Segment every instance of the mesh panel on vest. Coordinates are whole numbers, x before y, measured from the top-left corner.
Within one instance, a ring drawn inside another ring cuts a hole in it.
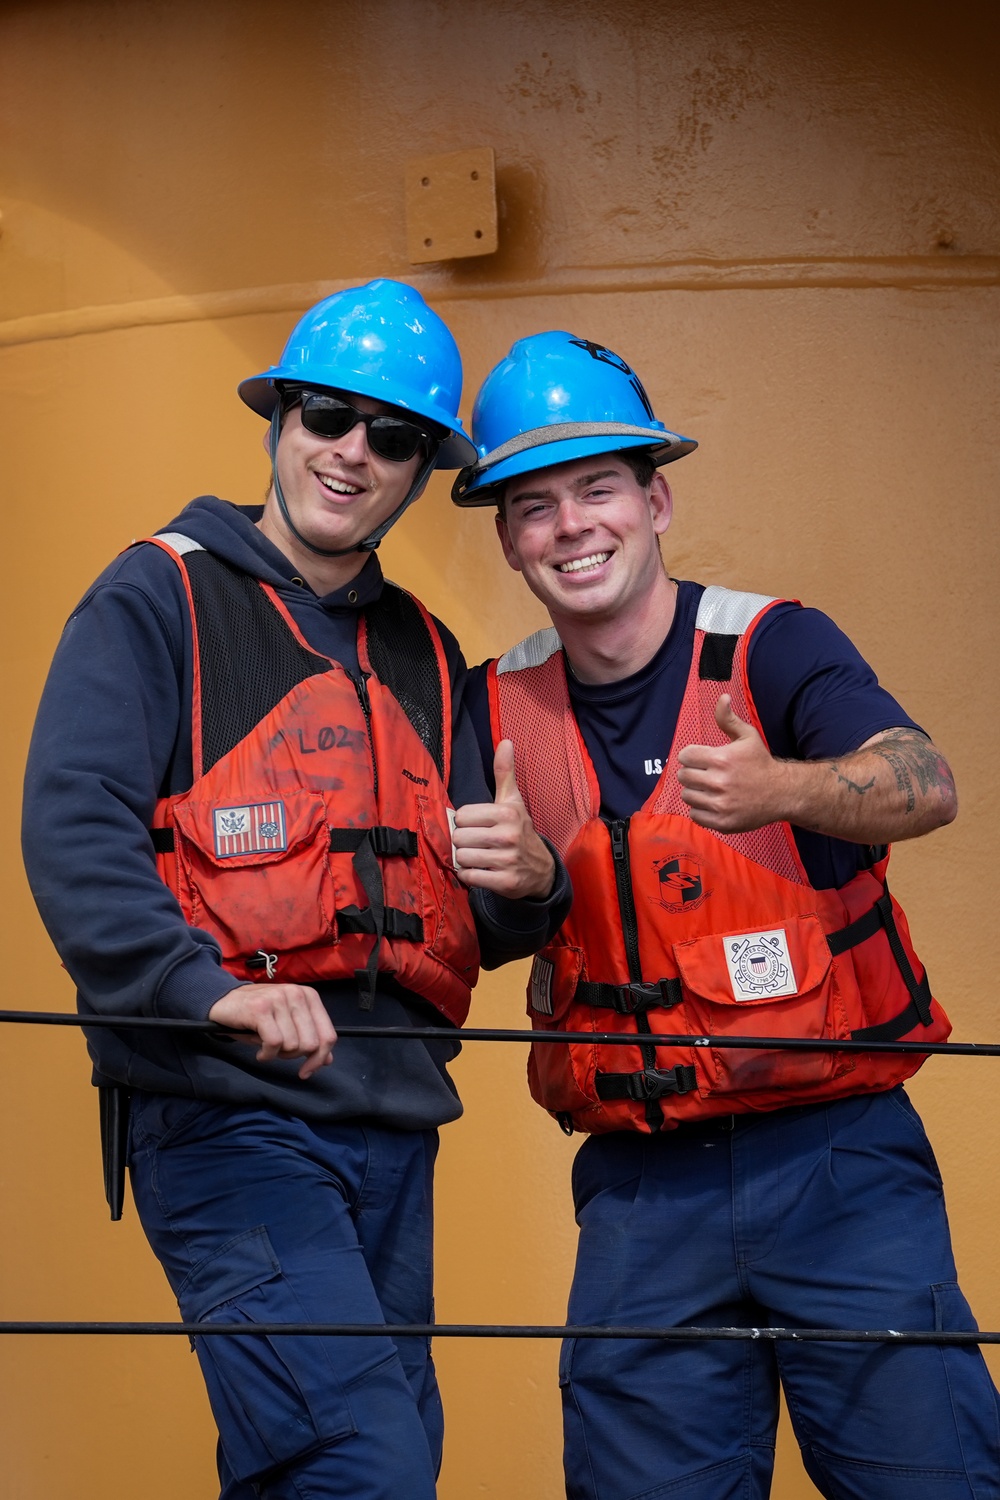
[[[569,704],[562,652],[557,652],[539,666],[511,673],[498,673],[496,680],[502,736],[513,740],[519,787],[535,827],[551,840],[561,855],[565,854],[580,828],[598,813],[592,801],[577,728]]]
[[[202,750],[204,774],[240,742],[298,683],[330,669],[330,662],[301,646],[255,578],[236,570],[206,550],[190,553],[185,560],[191,585],[199,643],[202,711]]]
[[[443,778],[446,773],[444,761],[444,712],[440,669],[434,643],[424,617],[414,600],[403,590],[386,581],[380,599],[365,610],[367,653],[375,674],[400,704]]]
[[[725,682],[699,676],[703,646],[713,638],[700,630],[696,630],[689,678],[668,761],[650,811],[657,814],[690,817],[690,811],[681,798],[681,788],[677,778],[679,750],[689,745],[723,746],[729,742],[715,721],[716,704],[723,691],[730,695],[733,712],[741,719],[759,728],[757,717],[750,704],[745,672],[746,636],[742,636],[735,654],[731,679]],[[715,833],[717,837],[746,858],[796,884],[806,883],[791,843],[791,837],[784,824],[770,824],[760,829],[737,834]]]

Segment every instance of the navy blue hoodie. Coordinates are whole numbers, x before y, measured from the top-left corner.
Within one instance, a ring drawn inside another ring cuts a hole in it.
[[[142,544],[120,555],[89,590],[66,624],[43,694],[29,754],[25,788],[23,839],[26,869],[43,921],[77,987],[81,1012],[204,1019],[214,1003],[239,982],[221,968],[218,947],[207,933],[189,926],[156,871],[149,831],[156,800],[190,788],[192,656],[188,610],[180,572],[162,549]],[[445,1064],[458,1052],[458,1043],[341,1039],[331,1064],[303,1083],[294,1059],[257,1064],[252,1046],[195,1034],[103,1029],[87,1033],[97,1080],[221,1102],[267,1104],[310,1119],[365,1119],[406,1130],[438,1126],[462,1112]],[[212,497],[200,497],[163,530],[182,532],[233,566],[274,586],[311,647],[357,673],[357,613],[381,593],[383,577],[374,553],[351,583],[321,599],[296,574],[293,564],[256,529],[261,507],[240,508]],[[570,907],[570,885],[562,868],[548,900],[512,902],[478,890],[471,895],[485,968],[534,952],[556,930]],[[383,1026],[448,1025],[432,1006],[381,976],[373,1014],[359,1012],[356,985],[342,981],[317,985],[335,1025],[363,1021]],[[466,667],[454,637],[441,626],[455,701],[450,795],[454,804],[490,801],[476,739],[462,701]]]

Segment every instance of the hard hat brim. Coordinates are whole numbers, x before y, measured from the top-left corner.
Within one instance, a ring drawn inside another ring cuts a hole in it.
[[[452,500],[458,507],[469,508],[496,505],[496,485],[520,475],[582,458],[634,449],[648,449],[657,468],[681,458],[698,448],[697,441],[663,429],[650,429],[647,433],[627,436],[609,432],[583,437],[574,437],[531,446],[484,469],[480,475],[473,473],[468,486],[463,486],[463,474],[458,477],[452,490]]]
[[[382,401],[400,410],[410,411],[417,418],[445,429],[448,435],[442,442],[436,457],[435,469],[460,469],[474,463],[477,457],[476,449],[458,422],[443,409],[427,401],[419,410],[400,398],[398,387],[393,386],[391,398],[387,393],[386,381],[351,372],[349,383],[333,386],[323,382],[311,382],[304,377],[303,371],[277,366],[242,381],[237,388],[241,400],[252,410],[265,419],[270,419],[279,400],[275,383],[285,381],[361,395],[370,399]]]

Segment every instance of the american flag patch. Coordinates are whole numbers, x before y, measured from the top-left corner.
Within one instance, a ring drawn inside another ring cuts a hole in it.
[[[552,984],[555,966],[551,961],[536,955],[533,961],[529,984],[529,1002],[532,1010],[540,1014],[553,1015],[552,992]]]
[[[216,857],[221,859],[238,855],[284,851],[287,847],[287,835],[284,803],[276,802],[213,809],[213,820]]]

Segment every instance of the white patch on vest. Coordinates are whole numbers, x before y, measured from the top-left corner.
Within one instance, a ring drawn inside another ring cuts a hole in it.
[[[789,953],[786,931],[782,929],[764,932],[729,936],[722,940],[727,967],[735,1000],[739,1002],[797,994],[798,987]]]
[[[287,836],[285,810],[282,801],[212,809],[216,857],[221,859],[250,853],[281,852],[287,848]]]
[[[522,670],[541,665],[561,649],[561,642],[554,628],[550,627],[536,633],[514,646],[498,660],[497,667],[498,674]]]
[[[705,589],[700,602],[696,619],[696,628],[707,633],[742,635],[764,607],[774,601],[773,596],[731,590],[711,584]]]
[[[177,554],[184,555],[196,551],[206,550],[203,545],[181,533],[169,532],[157,533],[157,540],[165,543]]]
[[[552,988],[555,967],[552,962],[536,954],[533,962],[529,984],[529,1002],[532,1010],[540,1014],[553,1015]]]

